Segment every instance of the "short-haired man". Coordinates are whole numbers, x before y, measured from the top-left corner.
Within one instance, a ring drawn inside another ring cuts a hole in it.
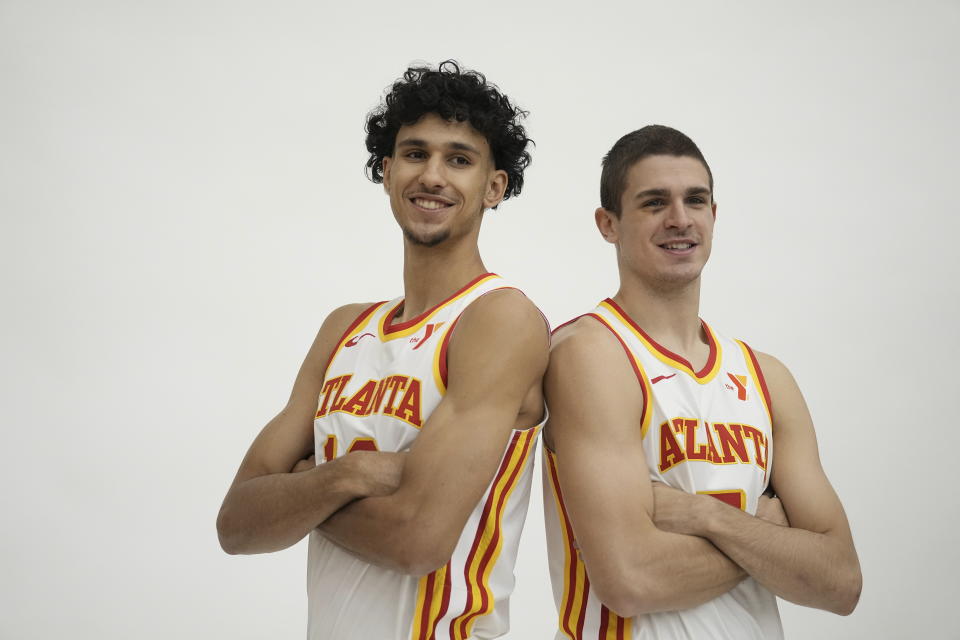
[[[287,406],[257,436],[240,467],[217,518],[221,545],[230,553],[260,553],[286,548],[310,533],[308,565],[309,637],[315,639],[495,638],[507,630],[507,599],[513,587],[513,567],[528,501],[533,449],[543,414],[541,380],[548,358],[548,327],[535,305],[484,266],[476,244],[484,212],[521,190],[529,140],[518,120],[525,115],[481,75],[447,61],[435,69],[410,67],[367,120],[368,169],[374,182],[382,182],[404,238],[403,296],[388,302],[353,304],[336,309],[323,323],[300,371]],[[320,465],[307,458],[315,452]]]
[[[560,615],[557,638],[727,638],[739,640],[783,637],[775,596],[847,615],[857,604],[862,578],[845,512],[821,468],[812,421],[796,383],[779,360],[719,335],[698,318],[701,270],[709,256],[716,213],[712,174],[699,149],[686,135],[665,126],[649,126],[622,137],[604,158],[597,225],[604,239],[616,247],[620,278],[619,293],[556,332],[545,387],[550,414],[547,430],[546,505],[549,550],[554,593]],[[780,500],[762,496],[770,485]]]

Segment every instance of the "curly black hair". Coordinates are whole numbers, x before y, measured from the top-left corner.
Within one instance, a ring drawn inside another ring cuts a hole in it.
[[[445,60],[435,70],[428,67],[411,67],[394,83],[381,104],[368,115],[366,126],[366,147],[370,154],[366,167],[367,176],[375,183],[383,182],[383,158],[393,154],[396,136],[401,126],[416,123],[424,114],[435,113],[445,120],[466,121],[486,138],[490,146],[496,169],[505,171],[509,177],[504,199],[520,194],[523,184],[523,172],[532,160],[526,148],[533,141],[527,137],[524,127],[518,122],[529,114],[516,106],[479,72],[461,69],[455,60]]]

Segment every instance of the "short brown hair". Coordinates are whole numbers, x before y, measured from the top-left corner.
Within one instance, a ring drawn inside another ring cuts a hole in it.
[[[688,156],[698,160],[705,166],[709,179],[709,187],[712,195],[714,185],[712,173],[701,151],[690,138],[678,130],[662,125],[649,125],[625,135],[618,140],[603,159],[600,190],[601,206],[619,217],[623,193],[626,188],[626,175],[632,166],[647,157],[655,155]]]

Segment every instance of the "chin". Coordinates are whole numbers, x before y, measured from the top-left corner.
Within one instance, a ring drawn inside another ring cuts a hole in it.
[[[425,247],[434,247],[446,241],[450,236],[450,232],[446,230],[437,231],[432,233],[417,233],[407,229],[403,229],[404,237],[413,244]]]

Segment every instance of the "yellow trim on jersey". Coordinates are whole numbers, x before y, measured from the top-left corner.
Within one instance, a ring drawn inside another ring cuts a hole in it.
[[[385,326],[389,318],[393,315],[398,307],[403,304],[403,300],[399,305],[382,316],[378,326],[379,336],[382,341],[387,341],[412,335],[424,327],[429,321],[434,316],[442,309],[446,307],[474,291],[478,287],[494,279],[499,279],[500,275],[492,274],[480,279],[470,287],[440,304],[434,308],[418,322],[414,325],[399,331],[392,332],[388,335],[385,331]]]
[[[767,403],[767,398],[755,367],[754,368],[753,359],[747,346],[741,340],[735,340],[743,352],[744,359],[752,381],[754,385],[755,391],[764,407],[771,426],[773,423],[771,410]]]
[[[420,579],[412,627],[411,640],[418,640],[430,636],[439,618],[443,604],[445,583],[449,567],[449,563],[431,574],[424,576]],[[425,623],[423,617],[424,608],[427,601],[427,591],[431,576],[433,576],[433,587],[430,592],[429,609]]]
[[[712,380],[720,370],[720,364],[722,360],[722,347],[712,330],[705,322],[701,321],[702,326],[708,334],[708,341],[716,346],[716,350],[713,368],[704,377],[698,377],[695,371],[685,364],[663,354],[641,333],[634,328],[632,323],[604,300],[599,305],[614,315],[643,344],[652,355],[666,365],[685,373],[701,385],[706,384]]]
[[[639,382],[643,388],[642,391],[644,395],[644,405],[642,409],[641,432],[641,437],[645,439],[652,417],[653,409],[652,390],[652,386],[641,363],[634,353],[623,339],[621,335],[606,319],[599,315],[591,315],[590,317],[598,320],[619,338],[621,343],[625,348],[626,354],[634,368],[635,373],[638,373]]]
[[[438,338],[438,342],[434,350],[433,367],[433,375],[436,386],[442,396],[445,395],[447,389],[440,372],[440,358],[447,335],[452,328],[456,325],[456,320],[447,323],[447,328]]]
[[[516,488],[523,473],[522,468],[531,457],[534,450],[532,443],[538,435],[540,425],[522,431],[515,444],[511,456],[503,470],[497,483],[490,492],[489,503],[495,511],[488,517],[478,546],[473,554],[472,561],[466,569],[466,573],[469,577],[468,584],[472,596],[471,607],[452,621],[451,626],[454,630],[453,637],[459,640],[470,638],[474,624],[479,617],[491,613],[495,604],[492,588],[489,583],[490,575],[499,557],[503,545],[504,533],[502,529],[503,515],[512,494]],[[487,553],[491,553],[482,574],[478,572]],[[465,637],[460,634],[463,619],[467,619]],[[482,606],[485,593],[487,606]],[[491,551],[492,538],[496,539]]]
[[[326,377],[326,373],[334,363],[336,358],[344,347],[344,345],[365,329],[370,323],[372,319],[388,301],[384,301],[376,305],[367,315],[362,322],[340,340],[329,358],[324,374]]]
[[[568,522],[565,516],[559,487],[554,478],[557,473],[556,455],[544,444],[543,448],[549,473],[548,478],[554,499],[563,540],[564,557],[563,570],[563,592],[558,610],[558,629],[571,640],[577,640],[576,633],[580,621],[579,615],[583,606],[583,599],[586,594],[585,583],[586,579],[585,566],[579,559],[579,555],[571,553],[573,542],[566,531]],[[570,579],[570,570],[572,566],[574,573],[574,579],[572,585]],[[570,615],[565,618],[565,612],[570,609]]]

